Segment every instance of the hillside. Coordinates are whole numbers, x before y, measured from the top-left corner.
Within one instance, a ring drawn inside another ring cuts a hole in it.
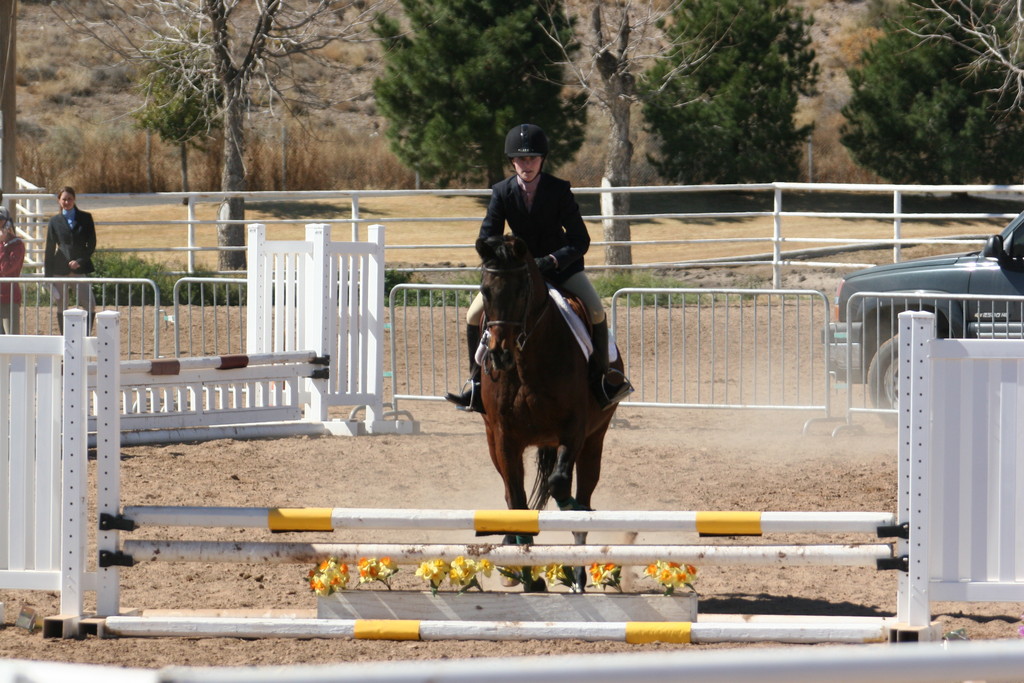
[[[116,146],[129,155],[135,151],[119,140],[133,127],[131,112],[141,103],[134,91],[131,70],[93,40],[85,40],[57,16],[58,6],[38,0],[20,0],[17,41],[18,83],[19,170],[45,175],[53,175],[52,150],[88,144]],[[873,32],[864,26],[874,0],[802,0],[798,3],[814,20],[811,32],[821,73],[818,95],[801,103],[798,120],[815,124],[813,143],[813,181],[851,181],[871,179],[853,167],[844,149],[838,144],[838,128],[842,122],[840,110],[850,94],[846,73]],[[365,146],[359,157],[377,159],[390,156],[380,132],[387,124],[375,109],[370,86],[377,67],[369,47],[362,46],[343,56],[355,65],[356,74],[327,116],[316,125],[324,139],[338,140],[339,147]],[[599,182],[604,128],[599,115],[591,116],[593,133],[573,166],[565,171],[583,184]],[[652,170],[645,166],[646,139],[638,111],[633,120],[636,139],[636,185],[655,181]],[[171,153],[166,174],[177,174]],[[392,182],[403,183],[409,179],[395,178]],[[195,185],[204,184],[200,176]]]

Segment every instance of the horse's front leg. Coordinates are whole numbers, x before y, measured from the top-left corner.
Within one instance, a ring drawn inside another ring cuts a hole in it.
[[[501,447],[493,453],[493,459],[501,472],[505,486],[505,497],[508,509],[515,510],[529,509],[529,502],[525,487],[525,473],[523,463],[523,453],[525,446],[502,439],[495,442]],[[535,568],[523,566],[520,573],[523,589],[527,592],[546,592],[546,583],[542,578],[534,576]],[[503,538],[506,545],[529,545],[533,543],[533,536],[528,534],[508,534]],[[514,581],[510,585],[514,585]]]

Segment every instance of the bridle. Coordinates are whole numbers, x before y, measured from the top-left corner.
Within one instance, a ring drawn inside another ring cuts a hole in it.
[[[533,296],[532,287],[528,287],[526,303],[524,309],[522,321],[500,320],[486,321],[485,329],[489,331],[492,326],[502,326],[517,327],[522,330],[516,337],[515,343],[518,350],[522,351],[532,333],[548,310],[548,306],[544,306],[531,329],[527,329],[527,316],[531,308]],[[488,273],[497,274],[510,274],[528,271],[528,264],[524,263],[518,266],[507,268],[498,268],[481,265],[481,270]]]

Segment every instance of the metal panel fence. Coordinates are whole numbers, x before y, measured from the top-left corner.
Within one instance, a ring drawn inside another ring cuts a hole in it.
[[[176,281],[172,292],[173,313],[163,316],[165,327],[173,326],[174,357],[188,356],[193,357],[243,353],[246,349],[247,280],[240,278],[185,277]]]
[[[7,302],[0,304],[6,313],[19,318],[21,335],[61,335],[61,309],[54,295],[56,288],[63,288],[71,299],[69,308],[84,307],[86,303],[75,300],[77,285],[89,285],[95,300],[95,312],[110,310],[121,312],[125,322],[122,328],[122,351],[126,359],[135,359],[159,357],[162,352],[160,336],[161,301],[159,289],[153,280],[141,278],[67,278],[17,277],[13,278],[0,278],[0,284],[12,283],[22,289],[22,303]]]
[[[839,324],[827,338],[836,379],[836,390],[845,391],[847,407],[847,423],[852,424],[857,414],[878,414],[891,423],[895,423],[897,399],[898,315],[905,311],[923,311],[935,313],[937,334],[940,338],[965,339],[1024,339],[1024,297],[936,293],[928,292],[896,293],[859,292],[850,296],[845,313],[845,325]]]
[[[823,293],[810,290],[624,288],[614,294],[611,308],[612,326],[630,378],[636,390],[628,402],[637,406],[704,408],[760,408],[818,410],[830,415],[830,380],[826,355],[827,349],[821,342],[820,330],[829,323],[829,302]]]
[[[389,297],[390,367],[385,368],[385,378],[391,378],[393,409],[398,410],[399,399],[441,400],[446,391],[458,389],[468,374],[468,350],[465,336],[466,312],[479,287],[474,285],[447,285],[403,284],[393,288]]]
[[[785,408],[830,412],[830,378],[820,332],[829,322],[829,302],[822,292],[803,290],[685,289],[635,289],[622,289],[612,297],[612,328],[636,391],[625,403],[637,406],[724,408]],[[459,389],[468,374],[465,334],[465,311],[478,287],[410,284],[394,287],[389,300],[393,400],[440,400],[445,392]]]

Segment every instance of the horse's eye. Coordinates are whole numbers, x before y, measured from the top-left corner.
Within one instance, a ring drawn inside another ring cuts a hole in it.
[[[491,292],[490,288],[485,286],[486,287],[481,287],[480,291],[482,296],[485,301],[489,302],[491,299]]]

